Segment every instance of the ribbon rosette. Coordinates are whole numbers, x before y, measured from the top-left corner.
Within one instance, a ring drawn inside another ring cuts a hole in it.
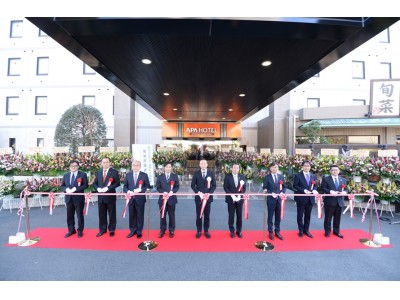
[[[311,188],[309,189],[313,190],[313,188],[316,183],[316,181],[312,180],[311,183]]]
[[[174,181],[170,181],[170,191],[172,191],[175,183]]]
[[[283,181],[281,180],[279,181],[280,187],[280,192],[282,189]]]
[[[81,186],[82,180],[81,178],[77,178],[77,180],[76,180],[78,184],[78,187]]]
[[[109,178],[108,182],[107,187],[109,187],[113,181],[113,178]]]
[[[163,196],[163,202],[160,213],[161,214],[161,218],[164,218],[165,214],[165,208],[169,198],[169,194],[165,192]]]
[[[286,194],[282,194],[280,195],[281,201],[281,220],[285,219],[284,218],[285,205],[287,197]]]
[[[143,184],[143,180],[139,180],[139,184],[138,188],[141,189]]]
[[[344,184],[341,185],[342,190],[343,192],[346,187],[346,185]]]
[[[206,181],[207,179],[207,188],[210,189],[211,185],[211,177],[207,177]]]
[[[125,218],[127,208],[129,204],[129,200],[131,199],[131,196],[129,192],[128,191],[125,195],[126,204],[122,213],[122,218]]]
[[[209,194],[207,193],[205,194],[204,194],[201,200],[201,209],[199,218],[201,219],[203,215],[205,207],[207,203],[209,196]]]
[[[55,198],[55,194],[54,192],[50,192],[49,195],[49,213],[51,216],[54,208]]]
[[[353,218],[354,218],[354,197],[356,197],[352,194],[349,194],[348,197],[349,203],[350,213],[350,217]]]
[[[321,219],[322,217],[322,196],[321,194],[317,194],[316,193],[315,198],[317,205],[317,210],[318,218]]]
[[[238,191],[239,192],[241,192],[244,185],[244,181],[243,180],[239,180],[241,181],[239,182],[240,184]]]
[[[92,193],[88,192],[90,193],[86,193],[85,196],[85,208],[83,213],[85,214],[83,215],[87,215],[88,214],[88,210],[90,202],[92,197]]]
[[[251,197],[247,194],[245,194],[243,195],[244,201],[244,217],[247,221],[248,217],[248,205],[249,197]]]

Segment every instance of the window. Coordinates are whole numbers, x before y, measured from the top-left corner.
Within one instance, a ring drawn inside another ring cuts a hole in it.
[[[388,27],[387,29],[383,31],[379,34],[378,33],[378,38],[380,43],[390,43],[390,31]]]
[[[47,97],[45,96],[36,96],[35,99],[35,115],[47,115]]]
[[[45,32],[40,29],[39,28],[39,32],[38,36],[41,37],[47,37],[48,36]]]
[[[83,64],[83,74],[86,75],[95,75],[96,73],[93,69],[84,63]]]
[[[13,20],[15,21],[11,21],[10,28],[10,38],[20,38],[22,37],[23,29],[23,21],[21,20]]]
[[[380,79],[390,79],[392,78],[391,69],[391,63],[385,62],[381,62],[380,65]]]
[[[18,110],[19,102],[19,97],[15,96],[11,96],[6,98],[6,115],[18,115],[18,114],[19,108]]]
[[[348,136],[348,143],[351,144],[358,144],[362,143],[371,144],[379,144],[379,136]]]
[[[20,76],[21,66],[21,59],[19,58],[9,58],[8,61],[8,76]]]
[[[366,105],[366,100],[362,99],[353,99],[353,105]]]
[[[107,147],[114,147],[114,139],[105,139],[105,141],[107,145]]]
[[[36,75],[48,75],[49,71],[49,57],[38,57],[37,60],[37,68]]]
[[[328,143],[329,144],[346,144],[346,136],[326,136]]]
[[[44,147],[44,138],[37,138],[37,147]]]
[[[307,98],[307,108],[321,107],[320,106],[320,98]]]
[[[95,106],[95,96],[83,96],[82,99],[82,104],[84,105],[88,105]]]
[[[352,78],[355,79],[365,79],[365,68],[364,61],[352,61]]]

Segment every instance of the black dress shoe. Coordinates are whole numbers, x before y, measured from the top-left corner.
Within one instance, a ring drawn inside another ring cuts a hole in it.
[[[335,235],[340,238],[344,238],[344,236],[342,234],[338,233],[332,233]]]
[[[201,232],[197,232],[195,237],[197,238],[197,239],[201,237]]]
[[[163,238],[163,237],[165,233],[165,231],[160,231],[159,235],[158,236],[159,238]]]
[[[303,233],[301,232],[299,232],[298,235],[299,237],[303,237]]]
[[[170,231],[169,234],[169,238],[173,238],[174,236],[174,231]]]
[[[77,237],[80,238],[83,236],[83,232],[78,232],[78,233]]]
[[[136,233],[137,232],[130,232],[127,236],[127,238],[129,238],[133,237]]]
[[[237,232],[237,236],[240,238],[243,238],[243,236],[241,232],[240,232],[238,234]]]
[[[305,231],[304,234],[310,238],[313,238],[313,236],[309,231]]]
[[[112,230],[109,234],[110,237],[113,237],[115,234],[114,230],[113,232]]]
[[[284,239],[282,235],[278,232],[276,233],[275,234],[275,235],[278,239],[283,240]]]
[[[104,234],[106,233],[104,232],[101,232],[97,233],[96,237],[99,237],[103,235]]]
[[[74,232],[68,232],[67,235],[66,233],[64,237],[67,238],[76,233],[76,231],[72,231]]]
[[[269,233],[269,238],[270,240],[274,240],[274,236],[273,233]]]
[[[205,232],[205,235],[208,240],[209,238],[210,240],[211,236],[209,232]]]
[[[231,238],[235,238],[235,234],[232,232],[231,231],[230,236]]]
[[[142,237],[142,233],[138,233],[137,236],[138,239],[141,239]]]
[[[330,233],[329,232],[325,232],[324,236],[327,237],[331,236],[330,235]]]

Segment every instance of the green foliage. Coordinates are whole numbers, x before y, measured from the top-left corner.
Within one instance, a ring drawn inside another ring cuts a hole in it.
[[[64,112],[56,128],[54,140],[55,146],[61,147],[62,146],[69,146],[73,154],[77,153],[78,146],[95,146],[97,151],[101,146],[105,146],[106,131],[107,129],[104,120],[100,111],[94,107],[80,104],[71,107]]]
[[[326,138],[326,137],[321,134],[322,130],[321,125],[318,121],[312,121],[306,126],[302,126],[301,130],[303,131],[306,136],[304,140],[308,141],[305,143],[311,144],[319,142],[325,144],[328,142]]]

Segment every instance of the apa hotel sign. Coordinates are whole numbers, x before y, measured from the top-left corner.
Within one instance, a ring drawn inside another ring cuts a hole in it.
[[[218,123],[184,123],[183,126],[183,137],[192,138],[218,138],[221,136],[220,129],[220,124]]]

